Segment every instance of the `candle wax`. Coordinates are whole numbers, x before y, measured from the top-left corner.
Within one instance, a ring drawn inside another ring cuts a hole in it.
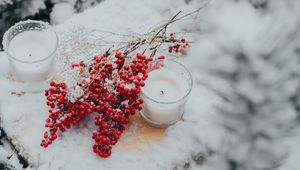
[[[150,72],[146,81],[145,80],[145,85],[142,89],[143,94],[148,97],[144,97],[143,111],[142,109],[143,114],[153,121],[164,124],[175,121],[180,119],[182,112],[183,114],[184,104],[181,100],[187,92],[188,88],[188,84],[186,79],[179,73],[175,71],[163,68],[156,70]]]
[[[53,51],[55,47],[55,41],[52,37],[48,36],[47,35],[46,31],[25,31],[15,36],[11,41],[8,48],[9,53],[15,58],[24,61],[34,61],[41,60],[48,57]]]
[[[50,36],[49,31],[25,31],[20,33],[13,38],[10,43],[8,47],[8,51],[11,56],[16,59],[21,61],[11,60],[13,73],[21,80],[45,80],[51,74],[52,68],[52,60],[48,60],[42,61],[43,60],[50,56],[56,47],[56,37]]]
[[[145,82],[145,87],[142,88],[143,93],[147,95],[150,98],[159,102],[173,102],[183,97],[185,88],[184,88],[186,83],[183,82],[187,80],[185,80],[180,77],[176,73],[166,69],[159,69],[153,71],[149,73],[147,80]]]

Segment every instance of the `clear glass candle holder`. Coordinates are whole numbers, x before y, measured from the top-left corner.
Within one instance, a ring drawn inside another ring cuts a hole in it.
[[[192,76],[185,66],[176,61],[170,60],[156,60],[151,63],[150,71],[148,73],[148,77],[143,88],[141,92],[141,97],[144,101],[140,114],[144,120],[152,126],[162,128],[167,127],[181,120],[184,113],[186,102],[189,94],[190,94],[193,84]]]
[[[50,79],[54,72],[54,59],[56,55],[56,51],[58,46],[58,39],[57,35],[54,30],[52,30],[49,24],[41,21],[28,20],[26,21],[22,21],[18,23],[13,26],[4,34],[3,41],[3,46],[6,53],[9,59],[10,65],[10,69],[13,76],[18,80],[26,82],[37,82],[44,81]]]

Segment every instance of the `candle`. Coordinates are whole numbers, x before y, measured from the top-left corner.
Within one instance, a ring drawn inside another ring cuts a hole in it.
[[[170,125],[180,120],[184,112],[184,108],[186,101],[186,97],[190,92],[192,85],[192,80],[190,75],[183,65],[173,61],[165,61],[163,67],[159,69],[154,70],[148,73],[148,77],[146,81],[145,80],[145,85],[142,89],[142,98],[144,99],[143,108],[141,112],[142,117],[149,123],[154,126],[163,127]]]
[[[49,79],[53,73],[54,67],[53,61],[55,53],[57,46],[57,37],[54,31],[50,30],[48,25],[42,22],[38,21],[25,21],[17,24],[8,30],[3,41],[4,47],[9,57],[10,64],[12,73],[18,80],[27,81],[41,81]]]

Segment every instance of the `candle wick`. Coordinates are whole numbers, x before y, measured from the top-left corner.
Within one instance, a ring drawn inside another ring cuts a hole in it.
[[[165,94],[163,93],[165,92],[161,90],[161,95]]]

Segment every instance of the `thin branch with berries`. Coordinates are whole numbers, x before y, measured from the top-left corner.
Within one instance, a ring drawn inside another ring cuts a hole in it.
[[[68,85],[63,78],[59,82],[51,81],[50,88],[45,90],[45,94],[49,108],[49,115],[44,126],[49,129],[44,132],[44,137],[40,144],[41,146],[46,148],[54,142],[58,137],[58,133],[63,133],[73,125],[80,123],[86,116],[91,114],[95,115],[94,123],[98,128],[91,134],[95,142],[92,148],[94,152],[101,157],[106,158],[110,156],[112,152],[112,147],[117,143],[125,129],[125,125],[129,123],[131,116],[142,109],[141,105],[143,101],[140,97],[141,87],[145,86],[145,80],[147,79],[149,70],[158,69],[165,58],[166,57],[155,54],[166,45],[169,53],[177,53],[181,55],[186,54],[185,49],[189,46],[189,42],[182,38],[177,38],[175,33],[167,34],[167,27],[172,23],[195,13],[194,11],[188,15],[178,17],[181,12],[179,12],[170,20],[151,32],[143,35],[118,47],[114,46],[108,48],[104,54],[94,56],[89,62],[69,63],[63,71],[71,70],[73,74],[67,74],[68,78],[71,77],[72,83]]]

